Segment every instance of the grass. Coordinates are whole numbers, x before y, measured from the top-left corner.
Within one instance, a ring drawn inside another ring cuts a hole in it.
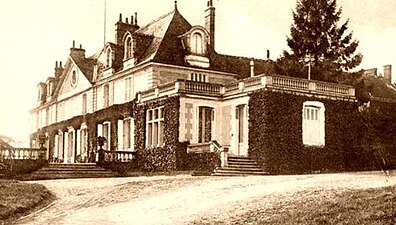
[[[27,213],[39,207],[43,206],[47,204],[55,198],[50,191],[46,189],[43,185],[35,184],[21,183],[16,181],[4,180],[0,180],[0,223],[14,219]]]
[[[254,203],[248,204],[244,206],[245,210],[232,214],[226,219],[219,217],[209,216],[193,222],[192,224],[229,224],[233,225],[248,224],[273,224],[277,225],[290,224],[305,224],[303,225],[318,224],[322,225],[329,224],[370,224],[374,225],[391,224],[396,224],[396,186],[377,189],[357,190],[314,190],[302,191],[295,193],[284,194],[277,196],[260,199],[256,199]]]

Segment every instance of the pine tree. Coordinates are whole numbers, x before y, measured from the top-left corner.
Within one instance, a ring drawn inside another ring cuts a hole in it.
[[[292,24],[290,37],[287,37],[287,43],[291,50],[291,53],[285,52],[284,56],[278,61],[284,64],[291,65],[295,64],[297,59],[301,69],[310,60],[312,68],[312,78],[317,80],[336,81],[345,72],[359,65],[362,59],[362,55],[355,53],[359,43],[358,41],[352,39],[352,33],[347,34],[348,24],[348,20],[339,27],[339,22],[342,9],[337,9],[337,5],[336,0],[298,0],[296,9],[293,13],[294,24]]]

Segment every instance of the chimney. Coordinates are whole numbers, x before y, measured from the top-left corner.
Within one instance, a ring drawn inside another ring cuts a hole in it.
[[[76,48],[75,46],[75,42],[73,39],[73,44],[71,49],[70,47],[70,55],[73,59],[74,60],[78,60],[85,59],[85,51],[86,50],[82,49],[82,45],[80,45],[80,48]]]
[[[267,49],[267,60],[271,59],[270,58],[270,51],[271,50]]]
[[[139,27],[137,24],[137,13],[135,13],[135,17],[133,16],[131,16],[131,21],[128,21],[128,18],[125,19],[125,22],[122,21],[122,14],[120,14],[120,18],[119,19],[115,25],[116,26],[115,33],[115,40],[117,45],[123,45],[123,40],[122,40],[126,32],[128,31],[132,33],[136,31]]]
[[[64,70],[62,67],[62,62],[59,62],[59,67],[58,65],[58,61],[56,61],[55,70],[54,68],[55,72],[54,74],[56,79],[58,79],[62,74]]]
[[[213,0],[208,0],[207,4],[208,8],[205,11],[205,27],[206,29],[209,33],[209,43],[213,50],[214,48],[215,50],[215,8],[213,5]]]
[[[255,76],[254,71],[254,60],[253,57],[250,61],[250,77],[254,77]]]
[[[384,77],[387,82],[387,83],[391,84],[392,82],[392,65],[385,65],[384,68],[383,73]]]

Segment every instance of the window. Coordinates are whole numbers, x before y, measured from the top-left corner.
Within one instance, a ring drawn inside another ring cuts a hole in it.
[[[123,149],[126,150],[131,148],[131,119],[125,119],[123,122]]]
[[[194,81],[203,82],[207,82],[207,78],[206,74],[198,73],[191,73],[190,76],[190,80]]]
[[[71,78],[71,82],[70,82],[72,87],[75,87],[77,84],[77,79],[78,79],[76,70],[73,70],[72,73]]]
[[[202,55],[204,54],[203,38],[201,33],[196,32],[192,34],[191,41],[191,51],[193,54]]]
[[[212,133],[213,127],[212,129],[214,117],[214,112],[213,108],[209,107],[199,107],[198,110],[198,143],[206,143],[211,141],[212,139]]]
[[[87,94],[83,94],[82,97],[82,114],[86,114],[87,112]]]
[[[304,102],[303,109],[303,133],[302,131],[303,139],[303,144],[310,146],[325,146],[325,111],[324,104],[320,102],[310,101],[306,101],[308,102]]]
[[[106,51],[106,63],[105,67],[108,68],[112,66],[112,63],[111,50],[109,47]]]
[[[132,57],[132,38],[130,37],[128,37],[125,42],[124,46],[124,50],[125,54],[124,55],[124,59],[128,59]]]
[[[146,134],[147,142],[147,147],[156,147],[161,146],[163,145],[164,125],[164,115],[163,111],[164,107],[160,107],[153,109],[147,110],[147,136]]]
[[[131,81],[131,77],[129,77],[125,79],[125,102],[128,102],[132,100],[132,88],[131,90],[132,85]]]
[[[110,150],[111,137],[110,128],[111,123],[109,122],[105,122],[104,124],[103,122],[102,131],[102,135],[106,140],[106,142],[104,144],[103,149],[108,150]]]
[[[109,106],[109,85],[107,84],[103,86],[103,106],[104,108]]]
[[[88,155],[87,142],[88,138],[87,140],[88,135],[87,130],[88,129],[85,128],[81,129],[80,140],[80,147],[81,155],[83,162],[86,162]]]

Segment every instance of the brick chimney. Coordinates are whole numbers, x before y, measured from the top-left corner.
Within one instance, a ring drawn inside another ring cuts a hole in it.
[[[80,60],[85,59],[85,51],[82,47],[82,46],[81,44],[79,48],[76,48],[75,46],[75,42],[73,39],[73,44],[71,49],[70,47],[70,56],[75,60]]]
[[[58,65],[58,61],[56,61],[55,70],[54,68],[55,72],[54,74],[56,79],[58,79],[62,74],[64,70],[64,68],[62,66],[62,62],[60,61]]]
[[[384,77],[387,82],[387,83],[391,84],[392,82],[392,65],[385,65],[383,68],[383,73]]]
[[[119,21],[115,24],[116,28],[115,33],[115,40],[117,45],[123,45],[123,44],[122,40],[126,32],[129,31],[132,33],[136,31],[136,30],[140,28],[137,23],[137,14],[135,11],[135,16],[131,16],[131,20],[129,24],[128,18],[125,18],[125,22],[122,22],[122,14],[119,15]]]
[[[205,27],[206,29],[209,33],[209,43],[214,50],[215,48],[215,8],[213,5],[213,0],[208,0],[207,5],[208,8],[205,11]]]

